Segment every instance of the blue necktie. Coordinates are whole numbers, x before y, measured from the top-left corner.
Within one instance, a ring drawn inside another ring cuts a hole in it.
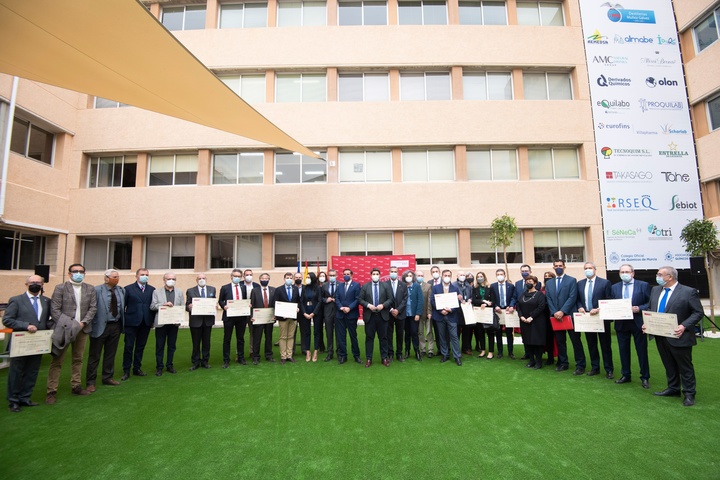
[[[630,298],[629,292],[629,288],[630,284],[628,283],[629,284],[624,284],[623,294],[623,298],[626,299]]]
[[[32,297],[33,303],[33,307],[37,318],[39,319],[39,311],[38,300],[36,296],[34,296]]]
[[[658,310],[659,313],[664,313],[666,307],[667,299],[669,295],[670,288],[664,288],[664,293],[662,298],[661,298]]]
[[[593,282],[592,280],[588,280],[588,292],[586,300],[586,311],[588,311],[592,310],[592,306],[593,304],[592,300],[593,290]]]
[[[504,283],[500,285],[500,305],[502,309],[506,308],[506,304],[505,287]]]
[[[201,296],[202,298],[206,298],[205,288],[203,288],[205,287],[201,288]]]
[[[377,306],[378,304],[379,295],[378,292],[378,283],[374,283],[374,306]]]
[[[287,295],[288,301],[290,301],[292,297],[291,294],[291,287],[288,286],[287,289]]]

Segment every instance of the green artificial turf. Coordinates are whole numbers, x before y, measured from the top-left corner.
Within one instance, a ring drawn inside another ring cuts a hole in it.
[[[117,387],[100,386],[89,398],[69,394],[69,356],[63,367],[57,405],[23,409],[21,414],[0,411],[0,479],[49,479],[103,478],[140,480],[145,478],[248,479],[537,479],[720,478],[716,449],[720,438],[720,340],[706,340],[693,349],[698,385],[697,406],[684,408],[680,398],[658,398],[651,393],[667,386],[654,342],[650,342],[651,390],[642,390],[633,350],[633,383],[617,385],[603,375],[575,377],[570,372],[556,373],[551,366],[538,371],[524,368],[522,345],[516,347],[517,360],[465,358],[462,368],[438,358],[381,366],[376,342],[375,364],[369,369],[355,363],[317,362],[282,365],[278,363],[242,366],[233,362],[227,371],[221,367],[222,329],[213,330],[211,369],[189,372],[191,343],[188,330],[180,331],[175,364],[178,374],[154,377],[154,333],[143,358],[147,378],[134,377]],[[44,359],[33,400],[43,402],[49,361]],[[6,390],[7,370],[0,372],[0,389]],[[621,372],[614,338],[616,379]],[[121,349],[117,357],[117,379],[121,374]],[[363,328],[359,328],[361,349],[364,353]]]

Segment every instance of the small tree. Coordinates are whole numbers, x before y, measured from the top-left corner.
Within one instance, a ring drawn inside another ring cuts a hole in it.
[[[695,219],[690,221],[683,229],[679,238],[685,243],[685,250],[692,256],[703,257],[705,268],[709,282],[709,287],[711,315],[714,322],[714,293],[713,270],[715,258],[712,252],[720,248],[720,241],[717,228],[712,221],[705,219]],[[716,331],[713,326],[713,333]]]
[[[507,247],[511,245],[518,228],[515,222],[515,218],[507,215],[507,212],[505,215],[499,216],[494,219],[491,224],[491,231],[490,245],[494,248],[502,247],[506,276],[509,281],[509,273],[507,261]]]

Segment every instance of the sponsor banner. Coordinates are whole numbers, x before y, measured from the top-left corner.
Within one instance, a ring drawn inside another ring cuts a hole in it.
[[[689,258],[679,237],[682,229],[690,219],[703,217],[695,149],[677,30],[671,0],[628,0],[620,5],[597,0],[579,0],[588,71],[602,208],[605,244],[608,269],[617,271],[622,263],[631,263],[635,268],[652,269],[667,265],[685,269],[689,267]]]

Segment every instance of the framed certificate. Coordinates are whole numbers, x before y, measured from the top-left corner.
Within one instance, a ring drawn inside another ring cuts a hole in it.
[[[484,308],[478,307],[473,307],[474,312],[477,323],[486,324],[490,325],[494,324],[494,315],[492,307],[488,306]]]
[[[600,315],[591,315],[588,313],[575,312],[573,315],[574,319],[574,330],[577,332],[591,332],[602,333],[605,331],[604,326],[604,322]]]
[[[466,325],[477,324],[477,319],[475,315],[474,309],[471,303],[467,302],[469,303],[460,304],[460,306],[464,316],[464,320]]]
[[[192,299],[192,304],[191,315],[196,316],[214,316],[216,312],[216,304],[217,300],[214,298],[202,298],[196,297]]]
[[[603,320],[633,320],[633,315],[631,301],[630,299],[613,299],[609,300],[598,300],[600,318]]]
[[[296,303],[276,301],[275,304],[275,316],[278,317],[296,319],[297,317],[297,311],[298,307]]]
[[[508,328],[520,328],[520,320],[517,311],[515,311],[512,313],[508,313],[505,311],[503,311],[498,314],[499,320],[499,325],[504,325]]]
[[[34,333],[23,331],[17,331],[12,333],[10,348],[10,358],[50,353],[52,346],[52,338],[53,330],[39,330]]]
[[[274,313],[274,308],[256,308],[252,310],[253,323],[257,325],[262,324],[271,324],[275,322]]]
[[[434,294],[435,308],[438,310],[451,310],[457,308],[460,306],[458,298],[456,293],[445,293],[441,294]]]
[[[185,318],[185,313],[184,309],[180,306],[169,307],[165,306],[160,306],[158,310],[157,322],[158,326],[161,326],[169,324],[180,324],[184,322]]]
[[[674,332],[678,329],[677,315],[670,313],[663,313],[648,311],[643,311],[642,314],[643,322],[645,326],[645,333],[647,334],[672,338],[679,338]]]
[[[227,304],[226,317],[237,317],[250,316],[251,314],[250,299],[239,299],[237,300],[227,300]]]

